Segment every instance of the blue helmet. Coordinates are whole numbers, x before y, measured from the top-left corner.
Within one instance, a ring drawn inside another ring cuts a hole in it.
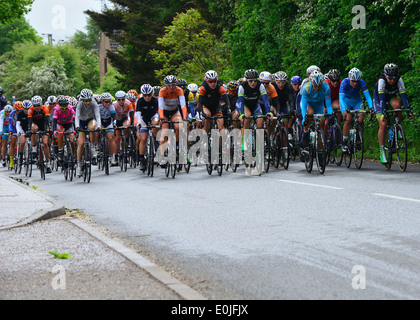
[[[302,82],[302,78],[299,76],[293,76],[291,79],[291,83],[300,83]]]
[[[153,87],[149,84],[143,84],[140,89],[140,90],[143,95],[148,94],[152,94],[153,96],[154,91]]]

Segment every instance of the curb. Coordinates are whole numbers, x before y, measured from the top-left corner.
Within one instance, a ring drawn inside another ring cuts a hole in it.
[[[57,201],[52,198],[41,193],[37,191],[37,194],[43,197],[47,201],[53,204],[53,207],[48,209],[42,209],[36,212],[29,217],[25,218],[21,220],[16,223],[9,225],[0,226],[0,230],[5,230],[13,228],[19,227],[43,220],[49,219],[63,215],[65,215],[65,206],[57,203]],[[12,182],[17,184],[19,186],[27,189],[33,191],[31,192],[36,192],[36,191],[27,185],[23,183],[23,179],[8,176]]]
[[[148,273],[154,278],[186,300],[209,300],[195,290],[186,285],[173,277],[168,273],[136,252],[128,248],[81,221],[76,219],[69,219],[68,221],[75,225],[100,241],[123,256]]]

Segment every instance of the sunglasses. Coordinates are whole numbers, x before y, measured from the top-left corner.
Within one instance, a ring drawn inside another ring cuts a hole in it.
[[[62,106],[61,104],[59,108],[62,110],[65,109],[68,109],[68,105]]]
[[[175,87],[178,85],[174,84],[166,84],[167,87]]]
[[[263,84],[267,84],[267,85],[271,83],[269,82],[262,82]]]
[[[294,85],[297,86],[295,85],[299,86],[301,84],[299,83],[292,83],[292,85]]]
[[[109,100],[104,101],[106,100],[102,101],[102,102],[107,104],[112,102]]]
[[[386,77],[390,80],[393,80],[397,78],[394,76],[388,76]]]
[[[116,99],[119,101],[125,101],[125,99]]]
[[[209,81],[207,82],[212,84],[217,82],[217,80],[207,80]]]
[[[144,97],[151,97],[153,95],[151,94],[143,94]]]
[[[82,99],[83,102],[91,102],[91,99]]]
[[[246,81],[251,82],[257,82],[257,79],[249,79]]]

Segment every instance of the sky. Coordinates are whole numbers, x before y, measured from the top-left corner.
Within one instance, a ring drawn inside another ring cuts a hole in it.
[[[41,34],[52,34],[55,43],[62,40],[66,40],[74,34],[78,30],[85,32],[86,21],[87,15],[83,12],[88,9],[99,12],[101,8],[101,0],[35,0],[32,6],[32,10],[25,16],[33,28],[38,32],[39,36],[43,36],[44,42],[47,42],[47,36]]]

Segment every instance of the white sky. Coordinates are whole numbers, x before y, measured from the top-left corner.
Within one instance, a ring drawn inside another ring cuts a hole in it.
[[[45,43],[47,40],[47,36],[41,34],[53,34],[54,44],[61,40],[65,40],[73,35],[77,29],[86,32],[85,28],[87,15],[83,13],[87,9],[99,12],[101,8],[101,0],[35,0],[32,6],[32,10],[25,16],[33,28],[37,31],[39,35],[43,37]]]

